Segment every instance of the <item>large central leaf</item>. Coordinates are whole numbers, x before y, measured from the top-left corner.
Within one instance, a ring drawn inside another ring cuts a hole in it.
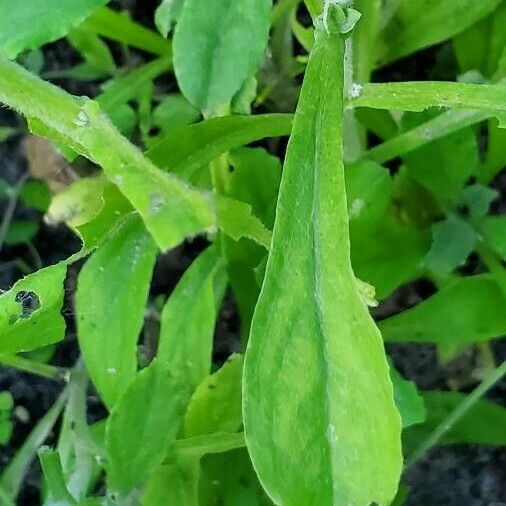
[[[286,506],[333,505],[369,506],[371,502],[388,505],[395,494],[401,469],[400,418],[395,406],[381,336],[361,298],[351,266],[342,148],[343,80],[344,38],[317,28],[315,45],[309,61],[285,161],[272,245],[264,283],[255,313],[246,357],[244,383],[244,419],[246,440],[254,466],[265,488],[275,503]]]

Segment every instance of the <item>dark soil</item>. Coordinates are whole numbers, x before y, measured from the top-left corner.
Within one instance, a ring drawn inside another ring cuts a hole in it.
[[[411,490],[407,504],[411,506],[506,506],[506,449],[466,445],[458,445],[453,447],[440,447],[433,450],[404,476],[404,482]],[[0,368],[0,390],[10,390],[17,406],[14,418],[15,430],[9,446],[0,448],[0,470],[4,467],[36,423],[51,406],[62,387],[61,382],[48,380],[6,368]],[[390,345],[387,350],[404,377],[414,380],[421,389],[448,389],[450,380],[466,378],[473,368],[475,357],[472,352],[447,367],[438,364],[434,347],[429,345]],[[455,76],[447,46],[425,51],[381,71],[374,76],[376,81],[387,81],[433,79],[451,79]],[[179,278],[206,243],[202,240],[194,240],[159,258],[153,278],[152,296],[170,293]],[[53,228],[43,225],[33,243],[45,266],[69,256],[79,248],[78,242],[71,232],[63,227]],[[227,294],[216,326],[215,360],[222,363],[230,353],[240,349],[238,316],[232,296]],[[70,325],[64,344],[58,346],[52,364],[71,366],[78,354],[72,318],[72,290],[79,267],[70,268],[67,283],[68,293],[64,312]],[[27,169],[18,138],[0,145],[0,177],[13,184]],[[18,257],[32,265],[31,253],[25,248],[12,248],[4,247],[0,255],[0,288],[7,289],[23,274],[11,263]],[[428,296],[427,290],[423,284],[416,283],[398,290],[380,309],[385,314],[399,311]],[[75,55],[67,44],[59,42],[46,48],[46,70],[69,66],[75,62]],[[40,504],[38,465],[34,464],[24,483],[18,504],[28,506]],[[132,8],[136,18],[148,25],[152,25],[153,9],[159,2],[155,0],[124,0],[113,4]],[[58,84],[74,94],[94,94],[97,90],[97,83],[80,83],[59,79]],[[495,187],[501,191],[501,199],[494,205],[498,211],[506,209],[506,172],[496,179]],[[502,380],[488,395],[498,403],[506,405],[506,380]],[[103,415],[103,409],[94,393],[89,391],[89,417],[96,419]],[[0,108],[0,125],[15,124],[20,121],[9,111]],[[506,360],[506,342],[494,343],[494,352],[497,360]],[[31,216],[38,213],[18,206],[17,216]],[[476,384],[467,384],[464,391],[469,391]],[[444,70],[435,74],[434,67]]]

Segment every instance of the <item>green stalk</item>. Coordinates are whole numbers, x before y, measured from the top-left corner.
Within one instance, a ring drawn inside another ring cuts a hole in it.
[[[406,460],[405,469],[409,469],[411,467],[432,448],[437,445],[444,436],[464,417],[477,401],[481,399],[489,389],[503,377],[506,373],[506,360],[503,363],[488,374],[478,387],[469,394],[465,398],[436,428],[413,452],[410,457]]]
[[[48,379],[59,380],[65,379],[68,375],[69,371],[67,369],[53,366],[48,364],[41,363],[24,358],[17,355],[8,355],[0,354],[0,363],[1,365],[18,369],[22,371],[37,375]]]

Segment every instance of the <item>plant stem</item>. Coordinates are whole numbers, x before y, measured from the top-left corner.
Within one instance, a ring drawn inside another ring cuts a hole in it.
[[[0,227],[0,253],[4,242],[16,208],[19,195],[22,188],[29,176],[29,173],[25,173],[18,181],[13,188],[3,216],[2,221]]]
[[[49,379],[58,380],[65,379],[68,373],[66,369],[26,359],[17,355],[8,355],[0,354],[0,363],[1,365],[14,368]]]
[[[410,457],[406,460],[405,469],[412,467],[415,463],[441,440],[448,431],[458,423],[473,406],[488,390],[506,374],[506,360],[501,365],[496,368],[487,375],[477,388],[476,388],[468,395],[464,399],[434,430],[413,452]]]

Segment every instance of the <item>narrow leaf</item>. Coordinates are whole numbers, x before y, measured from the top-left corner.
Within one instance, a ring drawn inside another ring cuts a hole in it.
[[[432,296],[411,309],[381,321],[379,326],[386,341],[401,342],[469,343],[489,340],[506,334],[506,314],[504,310],[506,306],[506,300],[501,290],[492,277],[488,275],[479,275],[460,279],[449,284]]]
[[[225,287],[225,280],[220,254],[215,246],[211,246],[196,259],[182,277],[166,303],[162,312],[160,336],[157,354],[158,360],[167,365],[174,373],[179,375],[183,382],[193,391],[210,372],[213,340],[215,321],[217,313]]]
[[[106,405],[111,408],[135,376],[137,369],[137,343],[143,323],[144,313],[156,251],[156,247],[139,218],[132,215],[116,230],[107,241],[87,262],[80,273],[76,298],[76,306],[79,344],[91,378]]]
[[[187,389],[177,381],[162,361],[156,360],[140,372],[112,411],[106,426],[106,444],[108,459],[108,486],[111,490],[123,493],[127,493],[148,478],[162,462],[170,446],[174,441],[182,419],[184,407],[187,401]]]

